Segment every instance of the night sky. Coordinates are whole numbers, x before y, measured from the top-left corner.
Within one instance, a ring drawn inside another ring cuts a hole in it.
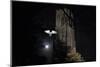
[[[80,52],[86,61],[95,61],[96,59],[96,6],[86,6],[74,5],[56,4],[43,3],[23,2],[13,1],[12,4],[12,65],[31,65],[44,64],[46,62],[45,57],[40,56],[38,55],[42,52],[38,51],[44,47],[45,46],[41,45],[44,41],[49,42],[49,37],[48,35],[44,33],[44,30],[50,29],[54,30],[55,24],[55,10],[59,8],[68,8],[73,12],[74,16],[75,33],[76,37],[76,47],[78,52]]]

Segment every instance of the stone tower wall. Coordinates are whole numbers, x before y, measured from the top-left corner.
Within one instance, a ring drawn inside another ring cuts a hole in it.
[[[76,61],[80,61],[81,55],[80,54],[76,52],[76,48],[75,37],[75,31],[73,23],[74,23],[73,18],[74,18],[72,13],[69,9],[65,8],[67,9],[63,8],[65,9],[60,9],[56,10],[56,28],[55,29],[57,30],[58,34],[57,33],[59,41],[60,41],[63,43],[61,44],[62,46],[67,48],[66,54],[66,58],[70,60],[70,59]],[[76,57],[76,54],[80,56]],[[73,57],[75,58],[72,58]]]

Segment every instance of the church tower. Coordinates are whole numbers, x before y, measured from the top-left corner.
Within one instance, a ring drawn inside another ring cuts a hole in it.
[[[66,49],[64,53],[65,53],[65,58],[64,56],[65,61],[82,61],[82,57],[81,56],[76,50],[76,44],[75,35],[74,22],[74,18],[73,14],[70,9],[64,8],[62,9],[57,9],[56,12],[56,24],[55,28],[58,33],[57,34],[57,39],[58,39],[60,43],[60,47],[61,46]]]

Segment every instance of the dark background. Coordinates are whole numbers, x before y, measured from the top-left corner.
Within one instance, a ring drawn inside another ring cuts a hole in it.
[[[86,61],[95,61],[96,59],[96,6],[89,6],[71,5],[57,4],[41,3],[23,2],[13,1],[12,4],[12,65],[27,65],[44,64],[46,62],[45,57],[40,57],[38,56],[39,52],[38,49],[44,47],[40,44],[44,41],[42,40],[48,40],[48,35],[43,32],[44,30],[49,29],[54,29],[55,25],[55,10],[59,8],[64,8],[62,7],[68,8],[73,12],[74,16],[74,20],[76,40],[76,45],[77,51],[81,53],[85,60]]]

